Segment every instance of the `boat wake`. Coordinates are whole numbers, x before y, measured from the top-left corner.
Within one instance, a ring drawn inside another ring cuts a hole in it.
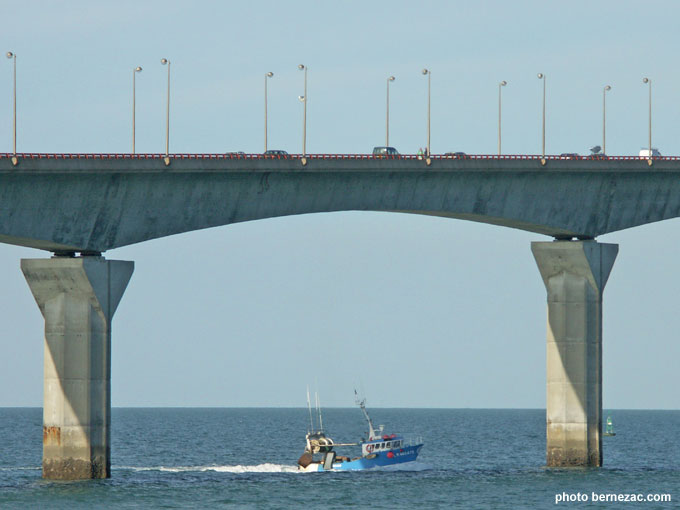
[[[167,466],[145,467],[131,467],[122,466],[117,469],[140,471],[154,471],[178,473],[187,472],[215,472],[234,473],[238,474],[243,473],[298,473],[298,468],[294,465],[283,465],[268,463],[256,465],[198,466]]]
[[[147,471],[152,471],[174,473],[207,472],[231,473],[237,474],[260,473],[303,473],[294,465],[285,465],[269,463],[265,463],[257,465],[236,465],[214,466],[163,466],[145,467],[123,466],[118,467],[114,466],[112,470],[128,470],[140,472]],[[398,464],[371,468],[365,471],[414,471],[424,471],[433,469],[430,465],[420,462],[415,461]]]

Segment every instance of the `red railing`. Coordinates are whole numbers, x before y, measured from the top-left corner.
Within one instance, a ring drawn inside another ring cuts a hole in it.
[[[387,155],[357,154],[308,154],[304,156],[300,154],[272,155],[235,153],[226,153],[222,154],[171,154],[167,157],[173,160],[297,160],[304,158],[310,160],[426,160],[425,156],[409,154],[395,156]],[[635,161],[643,161],[651,159],[645,156],[584,156],[578,155],[570,156],[548,155],[495,155],[463,154],[456,155],[437,154],[429,156],[432,161],[443,160],[539,160],[544,159],[549,161],[562,160]],[[81,159],[106,160],[116,159],[131,160],[163,160],[166,156],[162,154],[139,154],[117,153],[112,154],[94,153],[71,153],[67,154],[45,153],[0,153],[0,160],[15,157],[22,159],[62,159],[66,160]],[[650,158],[655,161],[680,161],[680,156],[654,156]]]

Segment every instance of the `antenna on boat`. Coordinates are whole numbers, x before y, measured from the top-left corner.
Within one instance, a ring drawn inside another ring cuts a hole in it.
[[[320,406],[320,402],[318,392],[317,390],[315,397],[316,395],[316,404],[318,417],[319,423],[319,430],[323,432],[323,426],[322,415]]]
[[[314,431],[312,415],[310,397],[309,386],[307,386],[307,400],[309,413],[310,421],[310,429],[309,431],[310,433]]]
[[[364,415],[368,422],[369,426],[369,440],[375,438],[376,436],[373,424],[371,419],[366,410],[365,406],[366,398],[360,400],[357,392],[355,388],[355,402],[361,409]]]

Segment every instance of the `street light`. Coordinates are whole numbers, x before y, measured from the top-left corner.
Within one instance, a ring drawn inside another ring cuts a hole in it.
[[[648,100],[649,108],[649,123],[648,130],[649,146],[648,159],[651,165],[652,149],[652,81],[646,77],[643,79],[643,83],[649,83],[649,102]]]
[[[306,114],[308,97],[307,94],[307,68],[304,64],[299,64],[298,69],[304,71],[304,95],[298,97],[301,102],[303,102],[303,145],[302,156],[304,157],[306,154]]]
[[[166,149],[165,153],[166,159],[165,158],[166,165],[169,164],[169,121],[170,99],[170,69],[171,63],[167,58],[162,58],[160,62],[163,65],[168,65],[167,82],[167,96],[166,119]]]
[[[499,82],[498,87],[498,155],[501,156],[501,97],[501,88],[507,85],[507,81],[503,80],[503,81]]]
[[[394,76],[389,76],[387,79],[387,83],[386,106],[386,146],[389,147],[389,120],[390,98],[389,94],[390,86],[390,82],[394,82],[395,78]]]
[[[604,155],[606,155],[606,92],[610,90],[612,86],[608,85],[603,88],[603,139],[602,150]]]
[[[135,129],[136,119],[136,74],[142,71],[142,67],[138,66],[133,69],[133,94],[132,117],[132,154],[135,155],[135,143],[136,133]]]
[[[267,84],[268,78],[273,77],[273,72],[267,72],[264,77],[264,111],[265,115],[264,120],[264,151],[266,154],[267,148],[267,140],[268,122],[267,93],[268,95],[267,88]]]
[[[539,79],[543,80],[543,94],[542,117],[542,158],[545,159],[545,132],[546,110],[546,76],[542,73],[538,73],[537,76]]]
[[[431,72],[426,68],[422,70],[422,75],[427,75],[428,79],[428,90],[427,113],[427,140],[426,157],[429,158],[430,154],[430,110],[431,88]]]
[[[16,160],[16,117],[16,55],[11,51],[6,53],[7,58],[13,60],[13,155]]]

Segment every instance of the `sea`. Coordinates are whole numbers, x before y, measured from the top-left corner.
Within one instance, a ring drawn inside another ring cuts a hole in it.
[[[422,437],[425,444],[417,461],[393,468],[356,472],[299,473],[295,464],[302,452],[310,418],[307,408],[114,408],[112,412],[111,479],[67,482],[41,479],[42,435],[42,410],[38,408],[0,408],[0,509],[342,509],[353,508],[390,509],[419,509],[630,508],[661,509],[680,508],[680,411],[605,410],[604,417],[611,416],[617,435],[603,438],[604,467],[560,469],[545,467],[545,409],[369,409],[375,424],[385,424],[385,431]],[[324,431],[336,441],[353,442],[366,435],[366,423],[359,409],[329,408],[322,412]]]

